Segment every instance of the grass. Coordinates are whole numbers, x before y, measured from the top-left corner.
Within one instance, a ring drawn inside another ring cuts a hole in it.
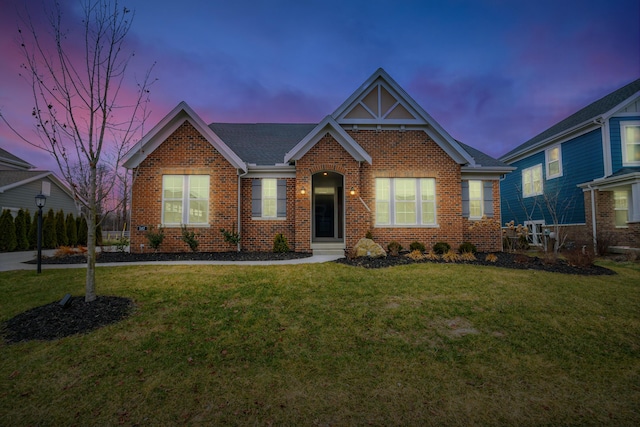
[[[55,341],[0,345],[0,425],[171,425],[175,424],[380,425],[636,425],[640,424],[640,265],[606,263],[619,275],[587,277],[452,264],[420,264],[373,271],[333,264],[267,267],[203,266],[97,268],[99,294],[129,297],[138,305],[134,314],[125,320],[94,332]],[[0,273],[0,322],[25,310],[55,301],[66,293],[83,294],[84,269]]]

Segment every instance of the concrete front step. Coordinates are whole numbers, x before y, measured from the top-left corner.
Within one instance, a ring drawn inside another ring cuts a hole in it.
[[[311,245],[311,248],[314,256],[319,255],[323,255],[344,256],[344,252],[345,248],[343,243],[315,243]]]

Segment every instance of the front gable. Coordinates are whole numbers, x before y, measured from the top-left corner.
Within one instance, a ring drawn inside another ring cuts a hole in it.
[[[215,133],[183,100],[168,114],[147,134],[124,156],[123,164],[126,168],[131,169],[136,168],[170,136],[186,122],[189,122],[199,134],[203,136],[235,169],[239,169],[246,173],[247,167],[244,161],[226,144]]]

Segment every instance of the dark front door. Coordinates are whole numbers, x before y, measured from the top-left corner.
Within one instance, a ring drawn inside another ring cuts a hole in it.
[[[312,200],[313,204],[312,210],[313,214],[312,223],[312,241],[317,242],[333,242],[342,241],[343,237],[343,202],[343,179],[342,175],[332,172],[319,172],[314,175],[312,180],[313,196]]]
[[[315,229],[317,238],[335,238],[335,194],[316,194],[315,199]]]

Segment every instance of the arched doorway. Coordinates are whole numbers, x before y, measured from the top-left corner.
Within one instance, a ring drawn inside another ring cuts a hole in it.
[[[334,172],[325,171],[317,173],[312,176],[312,242],[344,242],[344,180],[342,175]]]

